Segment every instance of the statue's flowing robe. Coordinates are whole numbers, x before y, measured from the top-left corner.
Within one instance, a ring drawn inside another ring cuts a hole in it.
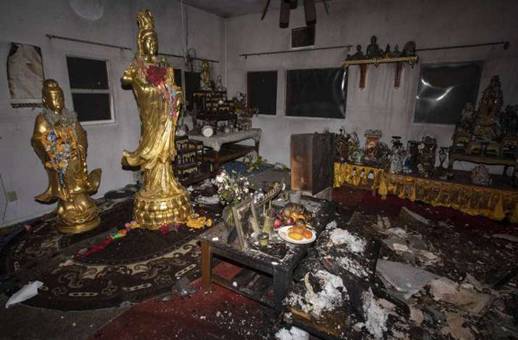
[[[141,135],[137,149],[132,152],[124,151],[122,163],[134,167],[139,167],[143,171],[144,187],[141,194],[145,196],[168,195],[177,193],[184,190],[174,177],[172,166],[172,162],[176,156],[175,139],[176,121],[179,113],[172,114],[173,110],[172,106],[175,99],[171,100],[165,96],[163,87],[149,83],[136,65],[132,64],[124,73],[123,80],[130,82],[137,102],[141,124]],[[178,89],[173,83],[171,87]]]

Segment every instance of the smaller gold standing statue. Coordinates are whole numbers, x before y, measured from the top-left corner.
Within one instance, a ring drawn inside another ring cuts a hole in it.
[[[201,88],[203,90],[208,91],[212,90],[212,86],[210,76],[210,66],[208,62],[209,61],[204,60],[201,65],[201,72],[200,76]]]
[[[37,116],[31,142],[36,153],[41,160],[48,175],[49,184],[45,192],[35,197],[38,202],[50,203],[58,199],[57,214],[57,229],[63,233],[81,233],[92,229],[98,226],[100,221],[97,207],[90,195],[96,192],[100,183],[101,169],[96,169],[88,174],[86,162],[88,145],[86,132],[80,124],[74,112],[68,111],[64,106],[64,99],[62,90],[56,80],[48,79],[43,82],[42,94],[44,111]]]
[[[159,229],[162,225],[188,222],[192,212],[188,194],[181,184],[177,182],[172,169],[172,161],[176,155],[175,140],[176,124],[181,111],[182,99],[181,88],[174,83],[174,69],[163,60],[157,59],[158,41],[154,26],[154,21],[149,9],[138,13],[137,18],[138,28],[137,47],[138,51],[134,60],[125,71],[121,79],[123,86],[132,88],[138,106],[141,123],[141,134],[138,147],[134,152],[123,151],[122,164],[134,167],[139,167],[143,173],[143,186],[135,196],[133,216],[138,224],[149,229]]]

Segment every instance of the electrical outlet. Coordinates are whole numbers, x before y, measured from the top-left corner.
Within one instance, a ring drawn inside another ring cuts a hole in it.
[[[7,201],[9,202],[13,202],[17,200],[17,195],[16,191],[8,191],[6,194]]]

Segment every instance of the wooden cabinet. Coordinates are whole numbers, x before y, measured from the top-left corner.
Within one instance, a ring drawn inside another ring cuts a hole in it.
[[[173,168],[175,173],[175,175],[182,184],[187,185],[200,181],[210,176],[212,172],[212,168],[211,164],[205,161],[205,153],[203,143],[198,141],[191,140],[186,136],[181,137],[176,137],[176,146],[177,154],[175,159]]]
[[[332,186],[333,176],[333,156],[334,158],[333,138],[332,134],[328,133],[319,134],[315,133],[312,134],[296,134],[291,136],[291,189],[311,192],[312,195],[320,192],[327,188]]]

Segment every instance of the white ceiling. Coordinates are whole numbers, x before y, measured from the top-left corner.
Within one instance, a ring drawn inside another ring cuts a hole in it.
[[[184,3],[203,10],[213,13],[222,17],[230,17],[254,13],[261,13],[267,1],[268,0],[184,0]],[[271,0],[269,8],[270,9],[279,7],[279,0]]]

